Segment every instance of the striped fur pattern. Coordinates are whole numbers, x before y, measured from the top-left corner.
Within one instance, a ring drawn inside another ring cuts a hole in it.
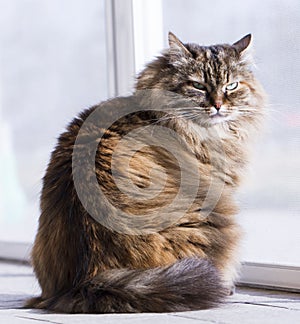
[[[146,90],[151,90],[151,100],[159,103],[162,98],[161,91],[169,91],[180,96],[190,103],[184,108],[175,108],[163,116],[154,111],[139,112],[122,118],[113,125],[101,140],[96,156],[95,169],[98,182],[113,205],[132,214],[145,213],[172,201],[177,193],[180,174],[178,166],[167,152],[156,147],[143,148],[132,157],[129,169],[131,179],[140,189],[149,186],[150,171],[156,168],[158,173],[153,181],[159,182],[162,178],[159,172],[167,171],[164,190],[154,199],[144,203],[130,199],[116,187],[110,168],[114,149],[123,136],[134,129],[155,123],[171,128],[182,137],[180,153],[183,159],[189,161],[192,155],[197,157],[196,166],[202,177],[195,200],[187,211],[182,210],[182,217],[173,224],[153,233],[133,235],[112,230],[100,224],[82,206],[74,186],[72,164],[73,147],[82,125],[98,106],[86,110],[73,120],[59,139],[45,174],[41,196],[41,213],[38,230],[32,253],[32,263],[42,291],[41,296],[29,300],[25,306],[58,312],[77,313],[171,312],[204,309],[218,305],[229,292],[237,276],[240,229],[235,220],[238,209],[234,201],[234,194],[239,184],[246,165],[248,142],[259,125],[263,112],[264,92],[252,73],[252,63],[249,59],[250,34],[232,45],[201,46],[196,44],[184,44],[170,32],[169,39],[169,48],[147,66],[137,78],[136,97]],[[212,171],[224,184],[224,188],[209,214],[203,217],[203,204],[210,182],[209,175]],[[91,124],[83,142],[80,158],[83,162],[87,158],[83,148],[100,136],[97,124]],[[93,206],[93,194],[85,185],[91,175],[82,169],[82,186],[87,192]],[[119,175],[125,173],[125,164],[120,155],[117,162]],[[117,215],[106,211],[98,210],[106,218],[118,221]],[[124,97],[112,102],[122,108]],[[179,211],[183,208],[180,201],[173,208]],[[209,158],[211,153],[217,162],[213,166]],[[131,154],[130,149],[125,147],[124,156]]]

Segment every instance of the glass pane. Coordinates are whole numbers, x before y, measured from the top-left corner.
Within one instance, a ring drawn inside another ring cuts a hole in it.
[[[300,91],[300,15],[299,4],[297,0],[280,1],[268,0],[264,1],[256,0],[250,0],[231,3],[218,0],[206,2],[195,0],[164,0],[164,35],[170,30],[184,41],[205,44],[232,42],[251,32],[254,37],[255,56],[258,68],[256,74],[265,87],[269,96],[270,104],[267,109],[268,116],[263,135],[259,140],[255,148],[250,170],[239,198],[241,202],[241,211],[239,219],[245,230],[243,259],[249,261],[279,263],[300,265],[300,198]]]
[[[105,33],[104,26],[104,0],[32,0],[28,1],[10,0],[0,0],[0,118],[0,241],[32,241],[35,233],[39,214],[38,203],[42,177],[57,137],[71,119],[81,110],[107,98]]]

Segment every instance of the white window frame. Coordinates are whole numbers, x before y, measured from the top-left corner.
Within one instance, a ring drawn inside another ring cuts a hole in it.
[[[107,41],[108,73],[109,95],[111,97],[122,96],[131,94],[134,88],[135,76],[143,67],[145,63],[149,61],[163,49],[163,35],[162,0],[106,0],[106,17]]]
[[[24,263],[29,263],[30,261],[30,254],[32,246],[32,243],[16,242],[10,242],[0,241],[0,260],[4,261],[8,260],[9,261],[14,261]]]
[[[283,290],[287,291],[300,292],[300,267],[294,266],[290,266],[278,264],[273,264],[250,262],[243,262],[242,264],[241,273],[238,284],[242,286],[256,287],[267,288],[277,290]]]
[[[143,65],[162,50],[163,46],[163,27],[162,0],[106,0],[106,22],[107,34],[106,41],[107,45],[108,69],[108,87],[109,97],[132,94],[135,74],[140,71]],[[247,262],[243,262],[239,284],[242,285],[278,289],[296,291],[300,291],[300,267],[275,264],[270,264]],[[12,243],[0,242],[0,258],[14,260],[28,261],[31,244],[25,243]]]
[[[106,38],[108,73],[108,87],[109,97],[112,97],[129,95],[132,91],[134,83],[135,67],[134,38],[133,13],[133,5],[131,0],[105,0],[106,12]]]

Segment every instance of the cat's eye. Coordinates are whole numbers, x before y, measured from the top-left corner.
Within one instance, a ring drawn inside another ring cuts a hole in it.
[[[238,87],[239,83],[238,82],[234,82],[230,84],[229,83],[226,87],[226,90],[230,91],[234,90]]]
[[[197,89],[197,90],[206,91],[206,87],[202,84],[198,82],[192,82],[193,87]]]

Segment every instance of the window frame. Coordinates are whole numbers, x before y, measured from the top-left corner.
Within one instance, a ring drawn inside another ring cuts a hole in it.
[[[278,264],[273,264],[253,262],[242,262],[240,278],[239,277],[238,285],[243,286],[263,288],[288,291],[295,292],[300,292],[300,267],[294,266],[290,266]]]
[[[106,39],[108,72],[107,74],[109,97],[123,96],[128,95],[132,92],[134,82],[135,68],[134,36],[133,13],[133,4],[131,0],[105,0]]]
[[[108,63],[108,87],[109,97],[112,97],[131,94],[133,87],[135,74],[140,71],[141,67],[154,56],[163,48],[163,29],[162,0],[105,0],[106,8],[106,38]],[[249,262],[242,262],[240,274],[239,285],[296,291],[300,292],[300,267],[277,264],[272,264]],[[0,259],[29,261],[29,252],[31,245],[30,243],[9,242],[0,242]],[[153,28],[153,21],[155,21],[155,28]]]
[[[32,243],[18,242],[14,242],[0,241],[0,261],[13,261],[25,263],[30,263],[30,255],[32,247]]]

